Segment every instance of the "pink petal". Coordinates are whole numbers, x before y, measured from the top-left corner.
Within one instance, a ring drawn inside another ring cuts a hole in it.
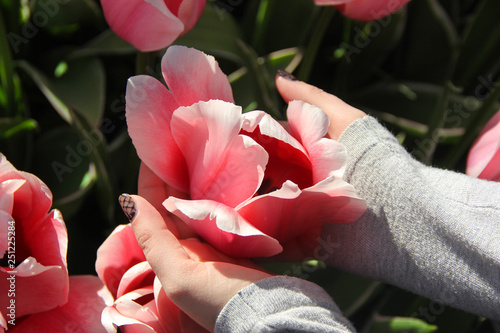
[[[356,195],[353,187],[341,179],[332,176],[317,184],[301,191],[296,184],[289,181],[284,184],[282,188],[274,192],[254,198],[237,209],[237,213],[264,233],[275,238],[282,244],[299,236],[306,231],[330,223],[348,223],[356,220],[366,211],[366,203]]]
[[[282,251],[281,245],[273,238],[263,233],[254,227],[232,208],[211,200],[183,200],[171,197],[164,201],[164,206],[171,212],[183,220],[189,227],[200,235],[213,246],[217,249],[231,256],[238,257],[255,257],[272,256]]]
[[[319,6],[334,5],[338,5],[348,3],[354,0],[314,0],[315,4]]]
[[[183,22],[184,26],[184,33],[185,33],[193,28],[203,12],[206,4],[206,0],[185,0],[181,2],[177,15],[179,19]]]
[[[14,219],[21,219],[28,218],[32,221],[41,221],[45,216],[49,210],[52,204],[52,194],[46,185],[37,177],[32,174],[20,171],[14,168],[10,162],[0,152],[0,184],[6,181],[17,180],[25,181],[24,184],[17,189],[14,194],[14,203],[11,214]]]
[[[345,4],[338,5],[337,8],[344,15],[352,19],[356,20],[365,21],[369,21],[376,20],[389,15],[395,12],[401,8],[411,0],[390,1],[384,0],[353,0]]]
[[[98,275],[108,288],[115,298],[116,296],[120,282],[125,272],[135,265],[146,260],[142,250],[137,242],[131,226],[129,225],[119,225],[110,235],[99,248],[97,252],[96,271]]]
[[[91,333],[106,332],[100,321],[101,313],[105,306],[112,304],[112,297],[99,279],[94,276],[86,275],[88,276],[72,276],[70,279],[70,292],[68,302],[62,306],[52,310],[32,315],[22,320],[17,320],[15,326],[11,326],[8,331],[13,333],[20,332],[39,332],[64,333],[68,332]]]
[[[183,153],[188,166],[190,178],[190,191],[192,199],[207,199],[217,201],[231,207],[235,207],[240,203],[252,197],[259,187],[263,179],[265,166],[268,160],[268,156],[265,150],[248,137],[239,135],[241,124],[241,107],[219,100],[213,100],[206,102],[200,102],[188,107],[181,107],[175,111],[171,122],[172,134],[178,146]]]
[[[482,130],[470,150],[467,160],[466,174],[475,177],[498,181],[500,178],[500,110],[489,121]]]
[[[13,211],[14,201],[14,193],[27,181],[23,179],[9,179],[11,180],[6,180],[0,183],[0,210],[6,212],[10,215]]]
[[[162,64],[163,76],[167,85],[180,106],[189,106],[200,101],[208,101],[213,99],[217,99],[229,102],[234,102],[232,90],[226,75],[222,72],[214,58],[198,50],[181,46],[171,46],[167,50],[162,60]]]
[[[125,332],[147,332],[166,333],[171,331],[166,330],[159,319],[155,302],[153,298],[153,286],[139,289],[124,295],[115,301],[114,305],[106,307],[102,313],[102,323],[108,332],[116,332],[115,327],[120,327],[120,331]],[[143,305],[142,299],[146,302]]]
[[[116,34],[130,43],[143,52],[153,51],[161,49],[171,44],[184,30],[184,25],[168,8],[163,0],[129,0],[125,1],[107,0],[101,0],[102,7],[107,21],[110,26]]]
[[[16,229],[15,262],[21,262],[13,271],[9,268],[0,268],[0,291],[6,295],[10,284],[5,278],[12,276],[16,276],[16,302],[19,306],[17,312],[19,316],[48,310],[65,303],[68,296],[69,283],[66,260],[67,246],[67,231],[59,211],[53,210],[45,219],[35,224],[30,220],[24,220],[22,224],[16,221]],[[6,298],[0,298],[0,306],[10,301]]]
[[[14,194],[16,190],[24,184],[25,180],[8,180],[0,183],[0,252],[3,256],[3,253],[8,250],[8,246],[9,238],[15,239],[15,224],[13,224],[14,220],[11,215],[13,210],[14,198]]]
[[[313,184],[312,171],[312,167],[311,162],[304,147],[292,136],[280,124],[267,114],[261,111],[255,111],[244,114],[242,129],[242,133],[251,137],[269,153],[269,161],[266,166],[264,179],[258,193],[262,194],[270,192],[281,187],[285,181],[290,180],[299,185],[300,188],[307,188]]]
[[[175,143],[171,135],[170,124],[173,112],[180,106],[165,86],[152,77],[142,75],[130,78],[127,85],[126,102],[126,113],[128,130],[139,157],[148,167],[166,183],[175,188],[187,192],[189,182],[184,159],[181,152]]]
[[[289,103],[287,111],[288,124],[290,133],[305,147],[312,164],[313,172],[313,182],[317,183],[327,178],[332,175],[342,178],[345,167],[346,159],[346,153],[343,145],[336,141],[331,139],[323,138],[327,133],[329,125],[329,118],[322,110],[312,105],[299,101],[293,101]]]
[[[59,266],[44,266],[37,262],[34,258],[30,257],[17,266],[14,271],[10,271],[0,268],[0,291],[3,295],[7,295],[10,288],[10,282],[15,280],[15,290],[16,316],[19,318],[25,315],[47,311],[62,305],[66,303],[68,299],[69,281],[66,269]],[[9,297],[4,296],[0,298],[0,307],[4,310],[10,301]]]
[[[147,261],[144,261],[135,265],[125,272],[120,282],[119,287],[117,293],[117,298],[121,297],[121,296],[137,289],[153,285],[155,275],[152,269]]]
[[[45,266],[60,266],[67,272],[67,262],[66,258],[68,245],[68,239],[66,226],[63,220],[62,214],[57,210],[52,210],[41,223],[33,224],[23,220],[22,231],[24,235],[24,246],[29,252],[28,254],[33,257],[40,263]],[[21,231],[17,227],[16,230]],[[20,254],[19,251],[16,256]]]

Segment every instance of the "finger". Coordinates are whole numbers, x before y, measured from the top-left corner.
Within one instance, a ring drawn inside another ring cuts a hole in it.
[[[153,270],[161,281],[176,281],[180,279],[177,273],[192,269],[188,266],[195,264],[186,252],[178,240],[167,227],[163,218],[160,214],[150,203],[140,196],[132,195],[121,195],[120,202],[125,212],[132,221],[132,225],[136,238]]]
[[[168,212],[165,208],[162,203],[170,196],[183,199],[187,199],[187,195],[180,191],[174,189],[166,184],[148,167],[143,163],[141,163],[139,174],[138,187],[138,194],[149,202],[162,215],[169,230],[177,237],[182,239],[198,236],[185,223],[176,216]]]
[[[276,87],[283,98],[287,103],[294,100],[300,100],[318,107],[322,109],[328,116],[330,120],[329,136],[333,139],[337,140],[350,123],[357,119],[365,116],[365,113],[347,104],[337,97],[326,92],[316,87],[288,76],[288,77],[278,74],[276,77]]]

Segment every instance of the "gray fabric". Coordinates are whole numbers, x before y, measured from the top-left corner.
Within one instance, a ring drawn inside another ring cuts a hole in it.
[[[349,322],[341,313],[339,309],[324,290],[311,282],[291,277],[277,276],[262,280],[243,289],[235,296],[226,305],[218,316],[215,331],[220,333],[257,332],[328,332],[349,333],[356,332]]]
[[[359,195],[367,201],[369,209],[358,221],[348,225],[327,225],[323,231],[324,242],[335,248],[326,260],[329,264],[366,277],[383,281],[427,297],[438,302],[493,319],[500,320],[500,183],[476,179],[459,173],[427,167],[412,159],[392,135],[373,118],[368,116],[351,124],[338,140],[346,146],[348,159],[344,179],[354,185]]]
[[[332,224],[324,227],[320,248],[316,249],[315,255],[332,265],[362,276],[383,281],[427,297],[439,303],[429,305],[435,310],[437,305],[446,304],[496,320],[500,320],[500,183],[485,181],[449,171],[426,167],[412,158],[389,132],[371,116],[356,121],[348,127],[339,140],[346,146],[348,159],[344,179],[355,186],[359,195],[367,201],[368,210],[359,220],[351,224]],[[348,322],[340,313],[337,307],[321,288],[308,282],[288,277],[273,277],[246,287],[228,303],[219,315],[216,325],[216,332],[355,332]],[[427,315],[426,320],[432,322],[433,317]],[[430,312],[423,309],[423,314]]]

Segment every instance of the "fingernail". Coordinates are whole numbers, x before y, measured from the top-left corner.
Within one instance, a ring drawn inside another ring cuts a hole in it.
[[[288,72],[284,70],[278,68],[277,75],[291,81],[298,81],[298,79],[294,76]]]
[[[120,195],[119,200],[120,205],[123,211],[129,220],[131,223],[136,215],[136,211],[135,202],[132,197],[128,194],[124,194],[126,193]]]

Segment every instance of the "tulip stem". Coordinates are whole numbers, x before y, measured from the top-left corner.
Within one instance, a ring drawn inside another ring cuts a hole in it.
[[[495,87],[488,97],[484,101],[479,109],[475,111],[473,118],[468,125],[464,134],[455,147],[455,148],[450,151],[444,160],[446,164],[445,167],[450,169],[454,168],[458,161],[463,155],[477,137],[484,126],[496,113],[498,109],[497,103],[500,98],[500,81],[494,83],[493,86]]]
[[[308,81],[322,41],[331,20],[335,12],[333,8],[329,6],[324,6],[326,7],[321,8],[321,13],[316,25],[315,26],[311,36],[310,42],[305,51],[303,59],[301,63],[299,72],[297,76],[299,80],[307,82]]]
[[[461,90],[450,81],[446,81],[444,85],[442,94],[437,105],[437,107],[429,124],[427,132],[424,139],[424,145],[425,149],[424,154],[423,163],[430,165],[437,146],[440,138],[439,131],[444,125],[446,121],[447,117],[447,110],[449,103],[450,98],[452,93],[457,93]]]
[[[154,65],[153,63],[155,52],[142,52],[138,51],[136,59],[136,69],[135,71],[137,75],[145,74],[149,75],[158,76],[156,75],[152,75],[155,73],[154,69]]]

